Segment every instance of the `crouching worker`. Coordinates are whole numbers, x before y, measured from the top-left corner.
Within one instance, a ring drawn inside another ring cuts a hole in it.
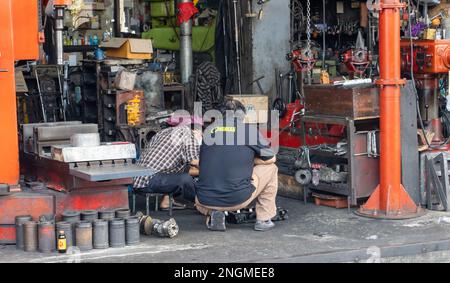
[[[196,187],[196,206],[198,211],[207,216],[207,226],[210,230],[225,231],[225,216],[224,211],[236,211],[250,206],[256,201],[256,215],[257,219],[254,229],[258,231],[268,231],[276,225],[270,220],[276,215],[276,198],[278,187],[278,169],[275,163],[275,155],[268,143],[262,136],[255,125],[244,123],[245,108],[239,101],[226,101],[221,109],[225,119],[217,120],[204,131],[203,141],[200,151],[200,175]]]
[[[146,193],[160,193],[165,195],[160,204],[161,211],[169,209],[169,194],[173,194],[174,197],[182,195],[184,199],[194,202],[195,196],[195,191],[193,179],[190,174],[196,174],[198,170],[191,170],[198,166],[199,152],[202,134],[200,130],[192,130],[193,126],[197,125],[201,130],[202,120],[196,117],[179,117],[168,122],[175,127],[164,129],[153,136],[141,155],[138,164],[153,170],[153,174],[149,176],[144,176],[135,178],[134,183],[134,189]],[[184,209],[186,205],[174,202],[173,209]]]

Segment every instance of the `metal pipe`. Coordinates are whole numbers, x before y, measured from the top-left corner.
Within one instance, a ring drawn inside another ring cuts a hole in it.
[[[380,40],[379,41],[380,79],[376,82],[380,87],[380,183],[367,202],[358,210],[357,214],[368,217],[374,218],[397,219],[413,218],[422,214],[421,210],[410,197],[401,183],[401,131],[400,108],[400,87],[406,82],[400,78],[401,67],[400,62],[400,9],[405,6],[397,0],[385,0],[380,2],[379,33]]]
[[[192,38],[192,19],[189,20],[180,24],[180,62],[181,80],[183,84],[187,84],[191,75],[193,71],[193,61]],[[192,0],[180,0],[179,3],[192,3]]]
[[[237,77],[238,85],[238,94],[242,94],[241,70],[241,65],[240,67],[241,61],[240,54],[239,29],[238,18],[237,9],[237,5],[238,1],[237,0],[233,0],[234,21],[235,41],[236,62]]]
[[[326,0],[322,0],[323,10],[323,25],[322,38],[323,36],[322,43],[322,70],[326,69],[325,68],[325,64],[326,48],[326,28],[325,30],[326,22]]]
[[[55,16],[55,39],[56,59],[57,65],[62,65],[64,64],[63,51],[63,40],[64,18],[64,14],[65,6],[54,6],[56,18]]]

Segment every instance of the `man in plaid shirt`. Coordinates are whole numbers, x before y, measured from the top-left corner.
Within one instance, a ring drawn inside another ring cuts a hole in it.
[[[190,124],[199,124],[202,122],[190,117],[181,119],[181,123],[176,126],[165,129],[157,133],[151,140],[142,153],[137,165],[153,169],[154,174],[149,176],[144,176],[135,178],[134,183],[134,188],[146,192],[153,193],[174,194],[174,196],[182,194],[185,199],[194,201],[195,197],[195,190],[193,180],[191,176],[195,170],[190,170],[191,166],[198,167],[199,152],[201,141],[201,131],[191,130]],[[161,203],[161,209],[167,209],[168,205],[168,199],[166,196]]]

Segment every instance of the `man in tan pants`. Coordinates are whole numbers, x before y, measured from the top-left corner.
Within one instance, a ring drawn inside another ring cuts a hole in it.
[[[225,119],[215,121],[215,123],[205,130],[202,144],[200,148],[200,175],[196,186],[196,206],[198,211],[209,216],[207,225],[210,230],[225,231],[225,216],[224,211],[235,211],[248,207],[256,200],[256,216],[257,220],[254,229],[258,231],[266,231],[272,229],[275,225],[271,220],[276,214],[276,198],[278,186],[278,170],[275,164],[275,155],[268,143],[259,132],[255,125],[245,124],[240,117],[235,115],[236,110],[245,111],[243,105],[235,101],[227,103],[224,109],[233,111],[233,116],[227,111]]]
[[[235,211],[249,207],[256,199],[256,206],[255,204],[257,219],[264,220],[272,219],[276,214],[276,201],[275,203],[278,187],[278,168],[275,164],[275,157],[268,162],[265,162],[259,159],[255,159],[255,166],[253,170],[252,181],[252,185],[256,188],[249,199],[241,204],[231,207],[211,207],[200,204],[196,198],[196,207],[199,212],[205,215],[210,215],[212,211]]]

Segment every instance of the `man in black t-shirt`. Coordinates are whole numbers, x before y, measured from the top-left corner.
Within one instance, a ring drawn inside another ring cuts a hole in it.
[[[275,201],[278,187],[278,170],[275,164],[275,155],[268,143],[262,136],[255,125],[244,123],[242,118],[245,112],[244,106],[236,101],[227,101],[223,107],[225,118],[216,121],[204,131],[203,141],[200,150],[200,175],[196,187],[196,207],[202,213],[209,216],[208,229],[225,231],[225,216],[223,211],[236,211],[247,207],[256,200],[256,209],[257,221],[255,225],[255,231],[265,231],[273,228],[274,224],[271,220],[276,214],[276,205]]]

